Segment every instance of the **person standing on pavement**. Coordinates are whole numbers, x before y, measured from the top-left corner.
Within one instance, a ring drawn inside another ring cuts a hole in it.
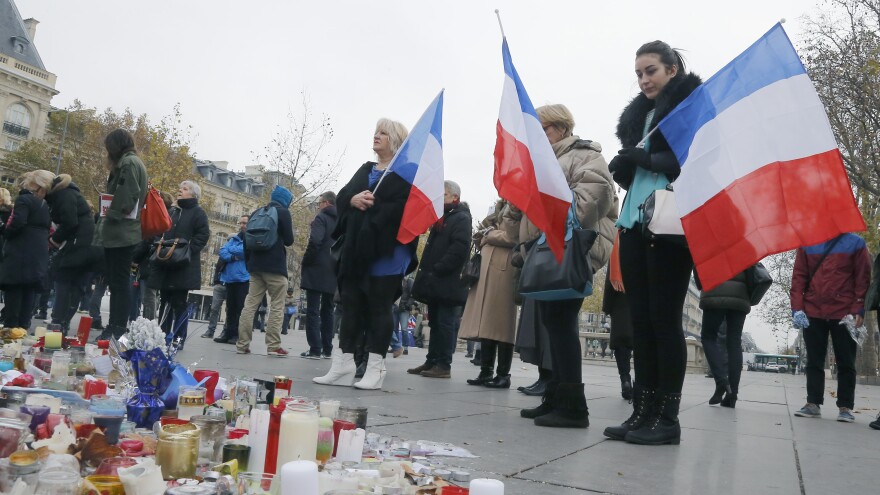
[[[362,389],[381,389],[386,372],[385,361],[393,330],[392,302],[400,296],[402,278],[413,271],[417,263],[416,254],[418,238],[405,245],[398,243],[397,238],[405,206],[411,190],[411,185],[395,173],[385,174],[396,152],[408,135],[407,129],[401,123],[382,118],[378,121],[374,132],[372,148],[379,162],[368,161],[359,168],[337,195],[338,221],[333,237],[340,244],[337,281],[343,308],[339,344],[332,356],[331,369],[324,376],[312,378],[315,383],[328,385],[351,386],[356,376],[355,352],[364,337],[368,361],[364,377],[353,386]],[[380,187],[376,186],[384,175]]]
[[[701,337],[707,360],[716,384],[715,392],[708,401],[710,405],[719,404],[724,407],[734,408],[737,400],[738,390],[742,369],[742,333],[746,317],[752,308],[747,285],[746,272],[742,272],[711,290],[701,292],[700,307],[703,311],[702,316]],[[723,343],[719,338],[719,331],[723,325],[727,329]]]
[[[227,263],[219,256],[214,268],[212,280],[212,302],[209,317],[207,331],[201,335],[201,338],[213,338],[218,324],[221,310],[226,299],[227,292],[225,284],[221,281],[220,277]],[[236,235],[234,232],[228,236],[227,241]]]
[[[301,278],[300,287],[306,291],[306,333],[309,349],[301,354],[302,358],[318,359],[322,357],[330,358],[332,350],[333,328],[333,296],[336,290],[335,261],[331,255],[330,247],[333,242],[331,236],[337,224],[336,194],[330,190],[320,195],[318,205],[319,211],[311,223],[309,241],[302,259]]]
[[[469,256],[472,234],[472,219],[468,205],[461,202],[461,188],[456,182],[446,180],[444,195],[444,214],[431,228],[420,262],[413,286],[413,298],[427,304],[431,323],[431,337],[425,363],[420,366],[407,370],[408,373],[431,378],[451,378],[452,352],[454,348],[457,321],[460,317],[462,306],[467,301],[468,287],[461,279],[461,271]]]
[[[288,335],[290,321],[297,313],[297,299],[294,294],[294,287],[288,287],[284,303],[284,316],[283,318],[281,335]],[[325,356],[329,359],[330,355]]]
[[[244,247],[244,251],[247,270],[250,276],[249,289],[239,321],[237,348],[238,354],[250,354],[254,318],[264,297],[268,295],[270,308],[268,326],[264,329],[268,356],[287,357],[290,353],[282,348],[280,336],[285,292],[288,286],[287,257],[287,248],[294,243],[291,214],[289,208],[294,196],[289,190],[277,184],[271,194],[270,203],[253,212],[246,226]]]
[[[112,336],[117,338],[127,331],[127,324],[131,302],[129,287],[130,272],[134,249],[142,241],[141,226],[141,215],[148,187],[147,172],[143,163],[136,153],[133,136],[125,129],[116,129],[107,135],[104,142],[107,153],[107,165],[109,172],[107,183],[107,194],[113,195],[106,210],[102,204],[100,211],[101,217],[97,224],[95,239],[104,249],[104,276],[110,291],[110,313],[107,325],[99,338],[108,339]]]
[[[793,414],[798,417],[821,418],[820,406],[824,403],[824,366],[830,334],[835,357],[838,379],[836,404],[839,409],[837,420],[841,422],[853,422],[856,376],[855,363],[857,344],[841,320],[851,314],[857,327],[862,326],[866,302],[866,296],[871,280],[871,260],[864,240],[855,234],[844,233],[826,242],[798,249],[793,269],[790,295],[794,327],[802,330],[806,351],[807,404]],[[869,304],[876,305],[876,298]]]
[[[633,392],[631,369],[631,362],[633,347],[633,331],[630,314],[629,306],[622,282],[612,280],[610,276],[611,268],[609,263],[609,269],[606,273],[606,277],[603,294],[602,311],[611,318],[610,326],[607,322],[609,334],[609,347],[613,350],[621,385],[621,395],[624,400],[632,400]]]
[[[462,319],[460,338],[469,339],[479,339],[481,371],[475,379],[468,379],[467,384],[494,388],[509,388],[516,330],[516,309],[514,295],[516,285],[513,268],[510,263],[513,247],[518,243],[519,225],[504,221],[504,210],[509,204],[500,199],[479,226],[473,240],[479,247],[481,258],[479,280],[470,288]],[[495,364],[497,353],[497,369]]]
[[[221,247],[219,257],[225,264],[219,276],[221,282],[225,288],[225,300],[226,306],[225,323],[221,334],[213,339],[216,343],[237,344],[239,336],[239,324],[241,315],[249,289],[250,275],[246,266],[244,242],[247,225],[249,217],[243,214],[239,219],[239,232],[229,237],[226,243]]]

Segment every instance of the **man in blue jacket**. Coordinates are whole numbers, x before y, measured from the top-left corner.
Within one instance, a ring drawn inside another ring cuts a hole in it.
[[[245,259],[250,278],[250,286],[239,321],[239,332],[237,346],[237,354],[251,354],[250,346],[253,330],[253,319],[264,296],[268,293],[269,303],[269,316],[265,331],[265,338],[268,356],[287,357],[290,353],[282,348],[280,334],[284,309],[284,298],[288,284],[287,259],[286,247],[291,246],[294,241],[291,216],[288,210],[294,196],[290,191],[277,184],[271,194],[271,202],[251,214],[245,237]],[[258,234],[254,225],[258,219],[261,227],[274,223],[275,230],[267,233],[264,229]],[[268,239],[274,240],[270,245]]]
[[[225,266],[220,275],[220,281],[226,288],[226,318],[223,330],[220,336],[214,338],[214,342],[221,343],[236,344],[238,337],[238,331],[239,319],[248,293],[250,276],[245,262],[244,243],[244,236],[249,216],[243,215],[238,219],[239,231],[237,235],[231,236],[220,250],[220,259],[225,262]]]

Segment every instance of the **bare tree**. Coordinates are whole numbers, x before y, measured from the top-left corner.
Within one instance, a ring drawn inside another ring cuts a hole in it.
[[[773,283],[758,308],[758,316],[771,326],[771,330],[777,341],[778,347],[783,348],[788,346],[791,342],[793,329],[791,314],[790,295],[792,274],[796,251],[792,250],[765,258],[764,263],[773,278]]]

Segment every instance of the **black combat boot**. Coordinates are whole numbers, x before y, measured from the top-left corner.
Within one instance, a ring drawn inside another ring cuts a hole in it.
[[[607,427],[604,431],[604,435],[610,439],[619,440],[624,440],[627,433],[642,426],[650,414],[650,410],[653,400],[655,394],[654,390],[636,384],[634,388],[632,401],[633,407],[633,414],[619,426]]]
[[[655,396],[653,410],[651,418],[643,424],[641,428],[627,433],[625,437],[626,442],[641,445],[660,445],[669,444],[676,445],[680,444],[681,430],[678,418],[681,399],[681,393],[662,393],[658,391]]]

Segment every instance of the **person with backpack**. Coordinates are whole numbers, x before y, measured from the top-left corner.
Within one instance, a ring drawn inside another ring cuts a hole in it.
[[[268,356],[287,357],[290,353],[281,347],[280,333],[283,313],[284,297],[288,285],[287,258],[286,248],[294,243],[292,223],[289,207],[293,199],[293,194],[282,186],[276,185],[271,194],[271,202],[251,214],[244,237],[244,247],[246,266],[250,276],[249,289],[239,321],[239,336],[236,350],[238,354],[251,354],[250,346],[253,330],[253,320],[263,298],[268,294],[270,309],[265,338]]]
[[[213,340],[218,343],[236,344],[239,336],[239,321],[249,289],[250,275],[246,266],[244,242],[246,229],[249,217],[243,214],[239,219],[239,232],[229,238],[220,251],[220,258],[225,264],[219,276],[219,280],[225,288],[226,316],[224,327],[220,335]]]
[[[793,414],[798,417],[817,418],[821,417],[820,407],[824,401],[825,362],[830,334],[837,366],[837,406],[839,410],[837,422],[855,422],[852,412],[854,406],[856,378],[855,363],[857,344],[841,320],[848,315],[853,315],[856,328],[863,325],[866,297],[871,277],[871,260],[864,240],[855,234],[844,233],[826,242],[798,249],[792,275],[790,296],[794,327],[802,330],[806,351],[807,404]]]

